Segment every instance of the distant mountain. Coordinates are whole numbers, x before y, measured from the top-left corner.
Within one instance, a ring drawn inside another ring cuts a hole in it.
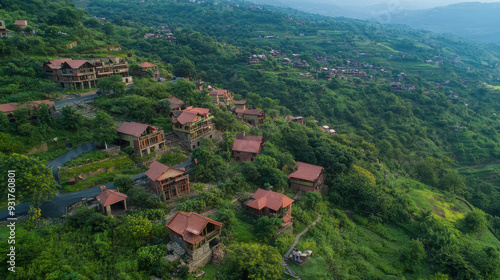
[[[394,14],[387,14],[385,17],[389,23],[394,23],[405,24],[415,28],[419,28],[441,33],[450,33],[462,37],[478,41],[500,43],[500,3],[489,3],[467,2],[446,6],[422,10],[404,11]]]

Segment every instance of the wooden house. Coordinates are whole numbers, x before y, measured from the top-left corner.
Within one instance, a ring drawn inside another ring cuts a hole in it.
[[[235,161],[241,162],[242,161],[254,161],[256,157],[260,154],[264,146],[264,141],[262,136],[256,136],[250,135],[238,134],[234,140],[232,150]]]
[[[176,242],[184,248],[188,257],[191,258],[189,265],[191,268],[202,267],[206,265],[211,259],[212,255],[212,247],[217,244],[216,238],[220,235],[223,224],[214,220],[205,217],[196,213],[190,212],[182,212],[178,211],[174,215],[166,224],[168,228],[171,241]]]
[[[126,143],[130,146],[134,148],[135,153],[141,157],[163,148],[165,144],[164,132],[163,129],[145,124],[134,122],[124,122],[117,130],[119,137],[121,141]]]
[[[305,191],[320,192],[324,184],[325,179],[326,175],[325,171],[323,167],[301,162],[296,162],[292,173],[288,177],[291,183],[291,186],[294,192]]]
[[[270,217],[278,217],[283,218],[283,225],[289,225],[292,221],[291,212],[292,214],[292,204],[294,200],[282,194],[271,191],[264,190],[259,188],[252,197],[253,199],[246,203],[246,208],[248,212],[257,217],[267,216]]]
[[[160,73],[157,65],[153,64],[149,62],[142,62],[144,63],[140,63],[139,65],[141,69],[141,73],[144,77],[148,71],[151,70],[153,74],[153,78],[157,81],[160,77]]]
[[[145,174],[150,180],[150,189],[158,195],[161,195],[163,200],[165,201],[170,198],[177,197],[190,192],[190,186],[189,177],[186,173],[184,169],[179,169],[171,167],[164,165],[157,161],[154,161],[150,166],[148,170]]]
[[[189,107],[181,111],[174,111],[173,113],[172,128],[175,135],[186,145],[190,148],[193,149],[200,145],[201,139],[206,138],[213,139],[215,128],[213,122],[213,117],[210,113],[210,110],[205,108],[197,108]]]
[[[229,106],[234,102],[234,98],[232,93],[228,90],[220,89],[211,89],[213,90],[207,94],[210,96],[210,101],[214,104],[218,106],[220,105],[225,106]]]

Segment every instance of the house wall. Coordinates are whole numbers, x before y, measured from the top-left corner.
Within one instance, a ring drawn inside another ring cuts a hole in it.
[[[233,151],[233,154],[235,161],[241,162],[244,161],[254,161],[256,157],[259,154],[255,154],[255,156],[253,153],[243,152]]]

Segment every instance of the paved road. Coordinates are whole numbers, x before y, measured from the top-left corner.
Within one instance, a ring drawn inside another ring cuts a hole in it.
[[[56,217],[64,215],[66,206],[81,200],[83,198],[98,195],[100,192],[101,185],[84,190],[68,193],[58,193],[50,202],[46,202],[41,205],[41,212],[43,216],[52,217]],[[90,151],[94,148],[94,144],[86,144],[75,149],[63,155],[48,163],[47,166],[53,169],[54,178],[57,178],[57,166],[61,166],[66,162],[78,156],[83,152]],[[23,215],[29,212],[29,204],[23,204],[17,205],[15,211],[17,215]],[[187,161],[172,166],[175,168],[185,168],[191,165],[191,157]],[[0,220],[6,220],[8,216],[8,211],[6,210],[0,212]],[[146,177],[144,173],[133,175],[133,179],[136,180]],[[104,184],[107,189],[115,189],[113,182]]]
[[[79,156],[84,152],[89,152],[94,149],[95,145],[91,143],[89,143],[78,147],[62,155],[48,163],[46,166],[52,169],[52,173],[56,181],[59,182],[58,173],[58,166],[62,166],[64,163],[69,161]],[[29,210],[29,204],[20,204],[15,207],[15,213],[18,215],[22,215],[26,214]],[[0,220],[5,220],[8,216],[8,210],[0,211]],[[56,197],[60,195],[59,193]]]
[[[55,102],[56,109],[57,108],[61,108],[65,106],[71,105],[73,103],[77,101],[83,102],[93,100],[97,98],[98,96],[97,94],[93,94],[91,95],[85,96],[59,101]]]
[[[92,151],[95,147],[96,146],[92,143],[87,143],[72,150],[58,157],[47,164],[45,165],[53,170],[52,171],[55,180],[59,183],[58,171],[58,167],[62,167],[64,163],[65,163],[79,156],[84,152],[88,152]]]

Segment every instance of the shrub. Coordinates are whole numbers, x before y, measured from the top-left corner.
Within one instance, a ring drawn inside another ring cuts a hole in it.
[[[161,203],[160,197],[159,197],[148,192],[146,190],[144,187],[133,187],[128,190],[127,194],[129,195],[129,201],[130,205],[133,205],[142,208],[148,208],[146,209],[155,208],[160,208],[165,207],[165,205]]]
[[[113,181],[114,186],[121,192],[126,192],[133,186],[135,182],[132,177],[133,176],[127,175],[118,175]]]

